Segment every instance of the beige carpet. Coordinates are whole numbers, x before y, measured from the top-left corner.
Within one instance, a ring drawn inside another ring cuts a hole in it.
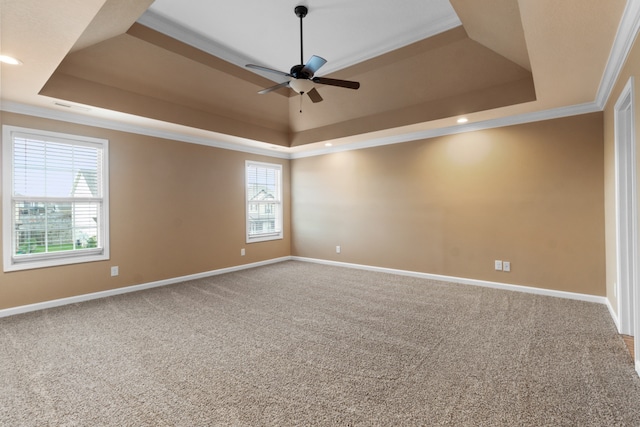
[[[287,262],[146,291],[0,319],[0,426],[165,426],[354,425],[587,426],[640,425],[640,381],[634,371],[632,361],[606,310],[602,305],[298,262]]]

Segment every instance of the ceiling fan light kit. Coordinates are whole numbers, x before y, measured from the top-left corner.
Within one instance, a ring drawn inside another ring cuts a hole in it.
[[[289,83],[289,87],[296,92],[300,94],[308,93],[310,91],[314,88],[314,84],[311,80],[303,79],[295,78],[297,79],[292,79]]]
[[[278,74],[285,77],[289,77],[290,80],[262,90],[257,93],[261,94],[265,94],[284,87],[288,87],[301,95],[307,94],[314,103],[321,102],[323,99],[315,87],[314,83],[353,89],[357,89],[361,86],[358,82],[320,77],[316,77],[315,74],[327,61],[321,57],[314,55],[304,64],[295,65],[291,68],[289,73],[254,64],[247,64],[246,67],[262,71]],[[303,63],[303,19],[308,13],[308,7],[301,5],[294,7],[294,13],[300,20],[300,62]]]

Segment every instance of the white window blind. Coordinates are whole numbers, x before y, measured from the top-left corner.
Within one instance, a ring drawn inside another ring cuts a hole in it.
[[[97,139],[5,126],[3,145],[3,230],[5,271],[108,259],[108,237],[107,198],[108,192],[107,141]]]
[[[282,226],[283,222],[282,215],[282,165],[274,164],[246,161],[246,213],[247,223],[246,227],[247,243],[277,239],[282,239],[283,235]]]

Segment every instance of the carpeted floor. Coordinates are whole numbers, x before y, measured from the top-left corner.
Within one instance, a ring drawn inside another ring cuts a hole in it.
[[[292,261],[160,288],[0,319],[0,426],[255,426],[266,425],[415,426],[419,425],[494,426],[640,426],[640,382],[624,344],[603,305]]]

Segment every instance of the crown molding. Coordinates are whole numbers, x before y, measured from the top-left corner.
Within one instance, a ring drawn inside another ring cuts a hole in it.
[[[165,17],[151,10],[147,10],[136,22],[164,34],[179,41],[194,47],[226,61],[236,65],[242,67],[247,63],[256,62],[249,58],[220,43],[214,41],[186,27],[176,23]]]
[[[261,148],[254,145],[268,144],[256,141],[238,138],[238,140],[255,146],[243,145],[239,143],[226,142],[211,138],[201,137],[156,129],[146,126],[135,125],[107,119],[84,115],[68,111],[61,111],[6,101],[1,101],[0,110],[13,113],[95,127],[136,134],[189,143],[208,146],[216,148],[286,159],[290,158],[289,154]]]
[[[224,149],[284,159],[295,159],[395,144],[443,136],[515,125],[560,118],[603,111],[595,102],[522,114],[478,122],[414,132],[379,138],[374,138],[355,143],[295,153],[285,151],[281,152],[222,141],[211,138],[200,137],[124,123],[114,120],[104,119],[66,111],[61,111],[4,101],[0,105],[0,110],[8,112],[113,130]],[[248,144],[265,144],[257,141],[244,140]],[[290,150],[283,146],[282,150]]]
[[[637,34],[640,29],[640,0],[628,0],[613,43],[609,58],[606,65],[596,98],[596,103],[600,109],[604,109],[607,103],[628,56],[631,50]]]
[[[478,122],[414,132],[393,136],[371,139],[356,143],[291,154],[290,158],[294,159],[317,156],[331,153],[355,150],[402,143],[431,138],[456,134],[509,126],[529,123],[603,111],[596,103],[588,103],[510,116]]]
[[[391,39],[387,43],[378,45],[375,49],[367,51],[359,55],[352,55],[349,59],[341,60],[334,60],[324,66],[322,74],[329,74],[390,52],[452,29],[462,25],[461,21],[455,13],[447,18],[429,22],[424,25],[424,29],[429,31],[417,33],[407,33]],[[394,42],[394,40],[401,40],[401,42]]]
[[[189,29],[151,10],[147,10],[136,22],[210,54],[240,67],[244,67],[248,63],[260,63],[256,59],[245,55]],[[387,43],[379,45],[363,54],[354,56],[344,60],[333,61],[323,67],[323,74],[328,74],[389,52],[410,44],[433,36],[461,25],[463,25],[455,13],[445,19],[434,20],[424,25],[424,31],[417,33],[408,33],[394,38]],[[274,81],[281,81],[269,74],[257,73]],[[393,42],[399,38],[401,42]]]
[[[64,111],[7,101],[0,101],[0,110],[15,113],[90,126],[230,150],[284,159],[294,159],[400,143],[448,135],[527,123],[601,111],[605,108],[626,61],[640,28],[640,0],[627,0],[627,1],[601,81],[596,98],[594,102],[522,114],[480,122],[401,134],[389,137],[377,138],[372,134],[372,138],[365,141],[292,153],[295,148],[277,147],[283,151],[276,151],[265,147],[270,145],[260,141],[236,138],[237,142],[230,142],[217,139],[213,131],[210,137],[192,135],[178,131],[169,131],[157,129],[150,125],[139,125],[127,123],[118,120],[87,115],[87,108],[67,105],[62,102],[58,105],[75,109]],[[143,24],[230,62],[243,64],[248,61],[246,57],[174,23],[158,14],[148,10],[138,21]],[[442,22],[432,30],[435,34],[459,25],[459,19],[455,16]],[[381,52],[390,47],[380,47]]]

